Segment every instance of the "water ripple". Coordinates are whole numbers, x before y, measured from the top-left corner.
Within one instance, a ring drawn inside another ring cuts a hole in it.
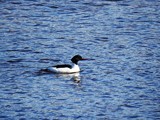
[[[159,85],[160,73],[160,58],[159,25],[160,9],[158,0],[151,1],[151,0],[136,1],[126,0],[106,0],[88,1],[84,0],[54,1],[18,1],[14,0],[10,1],[6,1],[2,0],[0,6],[0,62],[0,114],[0,119],[88,119],[125,119],[160,119],[159,109],[160,83]],[[69,63],[71,57],[76,54],[80,54],[85,57],[96,59],[92,61],[79,62],[82,70],[80,74],[60,75],[37,73],[40,69],[57,64],[65,63]]]

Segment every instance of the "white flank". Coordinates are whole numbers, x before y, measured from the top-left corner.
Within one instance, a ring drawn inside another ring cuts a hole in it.
[[[65,67],[63,68],[49,67],[48,70],[55,73],[75,73],[80,72],[80,69],[78,65],[76,64],[74,64],[72,68]]]

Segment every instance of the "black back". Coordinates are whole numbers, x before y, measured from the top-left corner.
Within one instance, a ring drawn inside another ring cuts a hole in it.
[[[66,67],[71,69],[73,67],[71,65],[67,64],[64,64],[60,65],[56,65],[52,67],[61,68],[66,68]]]

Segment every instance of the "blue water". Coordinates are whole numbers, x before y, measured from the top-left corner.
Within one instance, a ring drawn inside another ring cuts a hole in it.
[[[53,119],[66,120],[131,120],[160,120],[160,0],[52,0],[1,0],[0,3],[0,89],[0,120],[12,120],[25,119],[30,120],[45,119],[49,120]],[[66,63],[70,63],[70,59],[77,53],[84,57],[95,59],[94,61],[88,61],[78,62],[82,70],[79,74],[64,75],[46,74],[38,74],[38,71],[43,68],[57,64]]]

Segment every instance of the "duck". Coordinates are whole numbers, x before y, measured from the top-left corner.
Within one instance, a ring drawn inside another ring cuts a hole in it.
[[[43,71],[55,73],[59,73],[66,74],[76,73],[80,72],[80,68],[78,64],[79,61],[89,60],[93,60],[95,59],[84,58],[80,55],[76,55],[71,58],[72,65],[68,64],[64,64],[56,65],[49,67],[45,69],[43,69]]]

